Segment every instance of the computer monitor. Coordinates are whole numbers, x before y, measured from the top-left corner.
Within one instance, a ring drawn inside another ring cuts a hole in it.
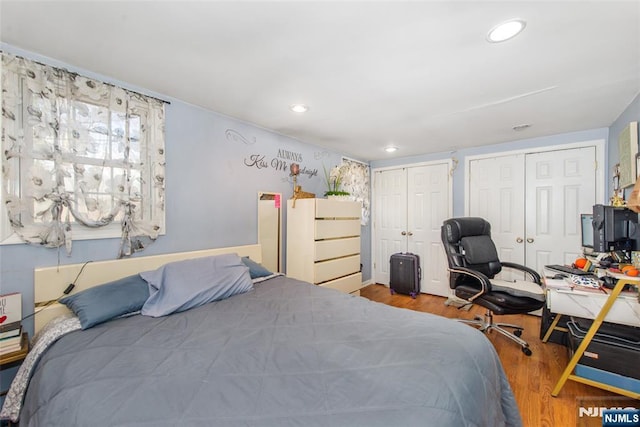
[[[594,248],[593,218],[593,214],[581,214],[581,246],[584,248]]]
[[[600,205],[593,205],[593,243],[594,251],[601,253],[619,251],[623,251],[628,253],[640,249],[639,245],[640,241],[640,227],[638,227],[638,214],[624,207],[619,207]]]

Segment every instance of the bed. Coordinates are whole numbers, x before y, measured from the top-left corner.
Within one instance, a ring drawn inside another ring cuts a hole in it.
[[[495,350],[483,334],[463,324],[439,316],[396,308],[273,273],[254,278],[251,272],[251,290],[168,315],[155,317],[133,313],[80,330],[80,320],[59,303],[49,305],[35,317],[52,320],[45,328],[39,318],[36,348],[40,353],[30,374],[19,372],[6,399],[1,416],[18,420],[24,426],[385,426],[521,426],[519,411]],[[78,282],[80,291],[105,282],[163,266],[168,262],[233,253],[260,263],[259,245],[220,249],[42,269],[36,271],[36,302],[55,299],[84,267]],[[53,338],[46,337],[52,324],[72,324]],[[28,379],[23,400],[15,395],[20,385],[19,377]],[[13,406],[19,399],[21,408]]]

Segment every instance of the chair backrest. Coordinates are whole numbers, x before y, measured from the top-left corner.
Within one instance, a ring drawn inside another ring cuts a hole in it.
[[[502,267],[498,257],[495,245],[491,238],[491,227],[489,222],[480,217],[459,217],[445,220],[441,228],[441,237],[447,257],[449,267],[466,267],[482,273],[490,278],[492,278],[501,271]],[[469,281],[469,276],[450,273],[450,287],[454,288],[461,284]]]

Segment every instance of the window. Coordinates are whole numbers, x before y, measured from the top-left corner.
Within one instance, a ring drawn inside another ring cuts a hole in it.
[[[142,249],[164,231],[164,102],[119,88],[66,71],[2,53],[2,162],[3,178],[0,240],[4,243],[24,241],[50,247],[65,246],[70,253],[73,239],[122,237],[121,257]]]

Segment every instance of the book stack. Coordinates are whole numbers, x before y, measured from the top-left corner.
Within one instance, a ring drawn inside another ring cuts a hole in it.
[[[21,296],[19,292],[10,294],[0,295],[0,355],[11,353],[21,349],[22,325],[21,323],[22,317],[21,305],[22,307]]]
[[[15,351],[20,350],[21,346],[22,327],[20,322],[14,322],[9,324],[0,326],[0,355],[11,353]]]

